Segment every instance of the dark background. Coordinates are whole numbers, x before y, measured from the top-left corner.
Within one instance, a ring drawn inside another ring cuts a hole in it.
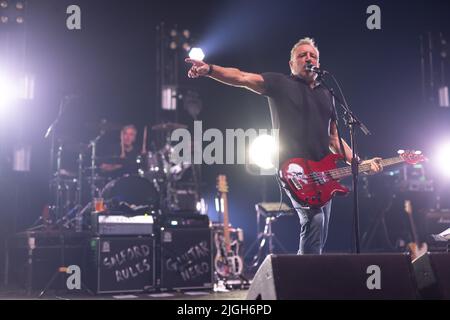
[[[60,99],[67,94],[77,94],[78,98],[69,105],[64,116],[64,133],[82,141],[87,141],[96,134],[84,124],[104,118],[124,124],[134,123],[141,131],[144,125],[156,123],[156,109],[155,27],[163,20],[168,27],[176,25],[181,29],[189,29],[206,53],[206,61],[224,66],[233,66],[249,72],[271,71],[289,73],[288,63],[291,46],[303,36],[313,36],[319,47],[322,67],[333,72],[342,85],[352,108],[372,131],[372,136],[358,135],[361,154],[366,157],[379,156],[392,157],[398,149],[419,149],[431,155],[437,143],[449,135],[450,123],[449,111],[422,100],[420,85],[420,63],[419,36],[430,31],[436,33],[440,31],[449,36],[450,22],[448,1],[184,1],[94,1],[37,0],[28,2],[26,28],[26,69],[36,75],[35,100],[17,105],[8,117],[2,116],[2,144],[7,147],[2,160],[2,235],[24,230],[37,219],[48,200],[48,176],[49,142],[44,139],[45,131],[57,114]],[[226,87],[208,79],[189,80],[186,75],[188,67],[180,61],[180,83],[189,85],[199,92],[203,101],[203,109],[199,117],[205,130],[209,128],[270,128],[270,117],[266,99],[241,89]],[[213,205],[216,174],[223,173],[228,175],[231,223],[244,229],[247,247],[255,238],[255,204],[263,200],[279,201],[279,191],[274,179],[249,175],[243,166],[233,165],[203,166],[203,195],[210,204],[210,216],[216,220]],[[351,198],[335,199],[328,246],[329,251],[349,252],[351,231]],[[8,147],[17,143],[32,144],[32,169],[30,173],[19,175],[9,170]],[[277,222],[275,232],[290,252],[295,252],[298,244],[298,222],[296,217],[284,217]],[[381,195],[375,199],[363,199],[361,206],[362,231],[366,230],[374,214],[386,206],[386,197]],[[367,30],[366,25],[366,7],[375,3],[381,7],[381,30]],[[71,31],[66,28],[66,8],[72,4],[80,5],[82,29]],[[385,183],[383,175],[371,178],[372,183]],[[267,184],[266,193],[262,187],[263,179]]]

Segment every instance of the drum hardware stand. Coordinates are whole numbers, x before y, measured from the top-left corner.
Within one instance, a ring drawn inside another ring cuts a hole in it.
[[[77,188],[76,201],[76,205],[78,206],[82,206],[82,191],[83,171],[83,153],[80,151],[78,155],[78,161],[77,159],[78,165]]]
[[[61,165],[62,145],[61,141],[58,141],[58,149],[56,163],[56,174],[52,170],[54,169],[55,161],[55,147],[56,131],[60,120],[63,114],[65,108],[73,96],[68,95],[63,97],[60,102],[59,106],[59,110],[57,115],[55,119],[50,125],[46,131],[44,138],[46,139],[50,137],[50,181],[49,186],[50,194],[54,193],[53,192],[54,182],[56,182],[56,194],[53,200],[54,202],[51,208],[53,210],[54,214],[55,221],[61,217],[61,208],[60,204],[61,198],[61,178],[60,173]]]
[[[69,229],[70,227],[70,223],[77,218],[83,208],[82,201],[82,192],[83,170],[83,154],[80,149],[78,156],[78,161],[77,159],[78,167],[77,182],[76,186],[75,205],[63,215],[59,217],[56,221],[56,225],[58,226],[62,225],[64,228]],[[61,191],[60,182],[58,186],[59,191]],[[60,192],[57,193],[60,194]]]
[[[97,188],[95,184],[96,170],[97,169],[96,164],[96,150],[98,141],[102,138],[105,133],[105,130],[101,130],[99,135],[92,140],[89,144],[92,150],[91,155],[91,184],[90,186],[91,190],[91,196],[92,202],[96,196],[97,190]]]

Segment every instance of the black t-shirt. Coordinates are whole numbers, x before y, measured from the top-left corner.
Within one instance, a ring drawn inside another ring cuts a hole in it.
[[[137,175],[139,167],[137,161],[139,155],[138,151],[134,148],[127,152],[125,152],[125,158],[120,158],[121,150],[121,145],[115,147],[109,150],[108,156],[110,155],[113,157],[109,160],[103,162],[105,163],[120,164],[123,166],[119,169],[115,170],[111,172],[105,172],[104,174],[111,177],[115,178],[120,177],[124,175]]]
[[[320,84],[312,89],[304,80],[299,77],[270,72],[262,74],[265,86],[265,94],[268,98],[274,128],[279,128],[279,160],[281,164],[288,159],[297,157],[306,158],[310,160],[318,161],[330,153],[329,146],[329,134],[330,120],[335,120],[330,93]]]

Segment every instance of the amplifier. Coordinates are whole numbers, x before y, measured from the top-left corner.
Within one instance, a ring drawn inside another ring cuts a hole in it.
[[[148,235],[148,236],[153,235],[153,228],[154,220],[152,215],[137,215],[133,216],[117,214],[102,214],[92,213],[92,229],[95,235]]]
[[[89,267],[89,286],[95,293],[108,293],[141,292],[154,287],[155,283],[155,261],[154,257],[155,251],[155,242],[153,237],[133,236],[135,237],[100,237],[92,238],[90,242]]]
[[[197,213],[177,213],[175,214],[165,214],[160,217],[159,226],[167,228],[209,228],[210,223],[209,216]]]
[[[18,234],[8,240],[7,246],[6,273],[5,277],[7,281],[26,289],[29,292],[36,290],[42,290],[50,281],[57,271],[59,267],[66,267],[70,265],[75,265],[79,266],[81,270],[85,270],[87,260],[86,253],[86,248],[90,234],[86,232],[81,232],[77,233],[68,231],[26,231]],[[67,289],[65,277],[60,277],[60,279],[53,282],[52,289]]]
[[[211,228],[192,228],[162,227],[160,235],[160,276],[159,285],[162,290],[182,289],[213,288],[212,236]]]
[[[427,235],[434,234],[438,234],[449,228],[450,228],[450,209],[444,209],[442,210],[433,210],[425,211],[425,231]]]
[[[183,189],[178,189],[170,192],[171,194],[172,199],[171,204],[171,209],[175,211],[197,211],[197,200],[198,196],[195,190]]]

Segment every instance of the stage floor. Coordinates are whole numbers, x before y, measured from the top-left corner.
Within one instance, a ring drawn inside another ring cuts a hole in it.
[[[119,294],[106,294],[90,295],[84,292],[73,293],[49,291],[46,295],[41,298],[38,297],[39,292],[33,292],[29,294],[22,290],[12,290],[0,289],[0,300],[33,300],[37,299],[50,300],[128,300],[242,300],[246,298],[247,292],[248,290],[237,289],[226,292],[218,292],[203,290],[176,292],[152,293],[141,293]]]

